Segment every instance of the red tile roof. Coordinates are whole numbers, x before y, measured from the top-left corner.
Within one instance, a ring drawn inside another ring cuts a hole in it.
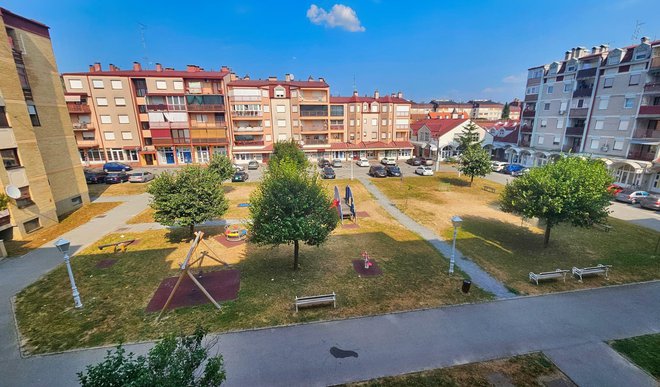
[[[258,79],[256,80],[235,80],[228,83],[229,86],[245,86],[249,87],[274,86],[278,85],[287,86],[301,87],[306,88],[328,88],[329,86],[326,82],[322,81],[296,81],[274,80],[275,81]]]
[[[479,121],[477,124],[490,133],[493,128],[495,131],[493,135],[495,141],[501,142],[514,143],[514,144],[518,142],[518,133],[520,128],[519,125],[520,121],[512,120],[502,120],[498,121]]]
[[[414,123],[410,126],[416,136],[418,131],[422,126],[426,126],[431,132],[432,137],[435,138],[439,137],[447,133],[453,129],[469,120],[470,119],[427,119],[425,120],[421,120]]]
[[[193,72],[181,70],[164,70],[160,71],[152,70],[142,70],[138,71],[130,70],[118,70],[114,71],[101,71],[83,72],[63,73],[62,75],[92,76],[117,76],[139,78],[153,77],[166,78],[170,77],[195,79],[222,78],[228,75],[230,71],[197,71]]]

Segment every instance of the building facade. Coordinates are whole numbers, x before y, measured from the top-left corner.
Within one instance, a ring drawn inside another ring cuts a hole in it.
[[[0,212],[0,231],[3,237],[21,239],[34,230],[56,224],[59,216],[71,212],[89,201],[83,170],[76,154],[76,143],[63,95],[47,26],[0,8],[0,101],[0,154],[4,163],[0,167],[0,187],[4,193],[7,187],[12,186],[20,190],[20,198],[10,200],[8,209]]]
[[[549,158],[563,152],[582,154],[603,159],[609,167],[619,184],[660,192],[659,160],[660,130],[660,42],[643,38],[639,44],[610,50],[605,44],[588,50],[581,46],[566,52],[563,60],[529,69],[525,100],[523,104],[519,146],[507,149],[508,160],[528,165],[541,165]]]

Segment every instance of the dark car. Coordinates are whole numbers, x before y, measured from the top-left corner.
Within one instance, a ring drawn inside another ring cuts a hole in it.
[[[406,161],[407,164],[414,166],[420,166],[422,163],[423,159],[418,157],[414,157],[407,160]]]
[[[132,167],[126,164],[121,163],[117,162],[109,162],[104,164],[103,169],[106,172],[130,171],[132,170]]]
[[[112,173],[108,173],[104,180],[106,184],[114,184],[126,182],[129,180],[129,175],[124,172],[110,172]]]
[[[374,165],[370,167],[368,174],[373,177],[387,177],[387,172],[383,166],[381,165]]]
[[[318,160],[318,164],[319,168],[324,168],[330,166],[332,166],[331,165],[330,161],[322,158]]]
[[[644,208],[655,210],[660,210],[660,196],[656,195],[650,195],[648,196],[643,198],[639,200],[640,205],[643,209]]]
[[[335,179],[336,177],[334,169],[330,167],[324,167],[322,172],[321,175],[323,179]]]
[[[522,165],[518,164],[510,164],[505,167],[500,171],[504,174],[508,174],[511,175],[518,172],[519,172],[526,168]]]
[[[109,174],[108,173],[103,171],[85,171],[84,173],[86,181],[89,184],[97,184],[102,183],[105,181],[105,177]]]
[[[255,160],[250,160],[248,164],[248,170],[255,170],[259,168],[259,162]]]
[[[247,181],[249,176],[247,172],[243,171],[237,171],[233,176],[231,181],[234,182],[243,182]]]
[[[399,177],[403,176],[402,175],[402,173],[399,167],[397,166],[390,166],[392,165],[385,167],[386,171],[388,176]]]

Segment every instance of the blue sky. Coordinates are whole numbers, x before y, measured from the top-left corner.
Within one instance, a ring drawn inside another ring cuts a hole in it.
[[[502,101],[523,96],[526,68],[562,58],[565,50],[581,45],[590,48],[604,43],[617,48],[631,44],[637,21],[642,22],[638,35],[660,39],[660,1],[639,0],[605,1],[411,1],[366,0],[358,1],[254,1],[250,0],[142,1],[3,0],[0,6],[49,25],[60,72],[85,71],[90,63],[100,61],[106,69],[109,62],[125,70],[134,61],[160,63],[167,67],[183,68],[188,64],[196,64],[210,70],[228,65],[240,76],[248,74],[254,79],[293,73],[297,79],[322,76],[330,83],[332,95],[352,93],[354,80],[360,94],[371,94],[376,88],[383,94],[401,90],[405,97],[419,102],[435,98],[452,98],[458,100],[486,98]],[[140,24],[144,25],[145,51],[140,34]]]

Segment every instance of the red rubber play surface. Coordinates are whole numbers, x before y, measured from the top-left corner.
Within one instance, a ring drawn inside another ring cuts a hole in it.
[[[240,241],[232,242],[234,241],[228,241],[224,235],[219,236],[215,237],[215,240],[224,246],[228,248],[229,248],[241,245],[245,243],[246,243],[246,239],[244,239]]]
[[[200,282],[209,294],[219,303],[223,301],[233,300],[237,298],[240,285],[240,274],[239,270],[222,270],[218,271],[204,273],[200,276],[196,274],[196,279]],[[182,307],[205,304],[210,302],[189,277],[185,276],[169,306],[168,310]],[[156,291],[146,308],[146,312],[156,312],[162,309],[179,277],[171,277],[163,280]]]
[[[372,264],[368,269],[365,269],[364,264],[364,260],[362,259],[352,260],[353,267],[358,274],[363,277],[378,276],[382,274],[382,271],[375,260],[369,259]]]

